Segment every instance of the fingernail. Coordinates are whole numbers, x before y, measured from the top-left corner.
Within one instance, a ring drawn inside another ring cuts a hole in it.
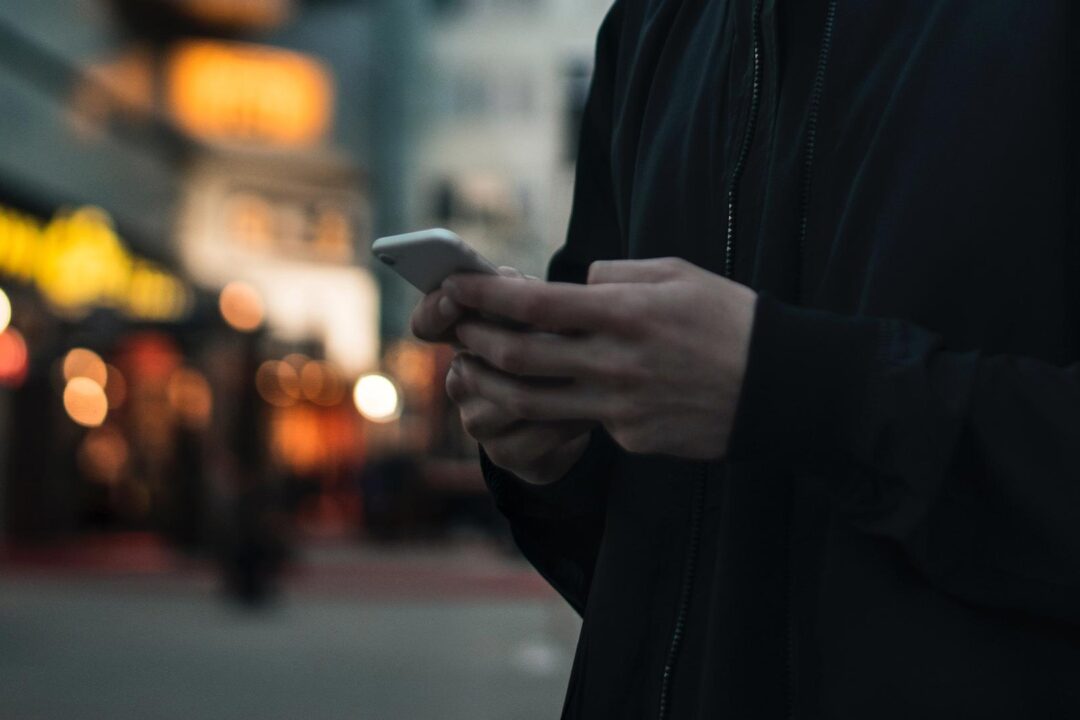
[[[457,281],[451,278],[445,279],[442,284],[442,288],[449,296],[456,297],[459,291],[459,287]]]
[[[438,303],[438,309],[441,315],[446,318],[450,318],[459,314],[459,306],[447,296],[443,296]]]

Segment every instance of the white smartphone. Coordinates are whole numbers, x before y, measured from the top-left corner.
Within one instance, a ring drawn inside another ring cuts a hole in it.
[[[431,229],[410,233],[380,238],[373,243],[372,250],[377,258],[422,292],[426,294],[438,289],[446,278],[453,274],[470,272],[488,274],[498,274],[497,268],[469,246],[455,233],[444,229]]]

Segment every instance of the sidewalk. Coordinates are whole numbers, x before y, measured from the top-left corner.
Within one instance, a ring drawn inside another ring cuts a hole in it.
[[[557,595],[528,564],[480,543],[421,546],[376,546],[319,541],[299,547],[282,575],[284,593],[365,600],[486,599],[557,600]],[[22,547],[0,546],[0,571],[6,578],[83,578],[124,584],[129,587],[207,589],[217,586],[220,572],[211,560],[190,558],[174,552],[150,534],[127,534],[85,538],[75,543],[46,547]]]
[[[559,715],[579,625],[571,610],[524,564],[479,546],[375,550],[343,545],[315,545],[304,548],[278,602],[253,612],[222,601],[215,567],[181,559],[148,542],[89,543],[46,551],[5,549],[0,565],[0,715],[3,720],[219,720],[336,720],[552,720]]]

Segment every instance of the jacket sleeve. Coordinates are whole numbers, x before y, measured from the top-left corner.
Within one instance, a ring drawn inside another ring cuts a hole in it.
[[[566,476],[548,486],[531,485],[493,464],[481,450],[481,463],[487,483],[501,512],[508,518],[516,542],[533,565],[580,614],[584,608],[602,535],[607,485],[616,448],[604,431],[597,427],[582,458]],[[552,257],[547,278],[555,281],[585,283],[591,262],[619,257],[622,245],[612,186],[611,157],[612,100],[623,11],[621,0],[614,4],[599,31],[594,74],[584,114],[577,163],[573,205],[566,244]]]
[[[729,458],[735,461],[767,457],[810,470],[836,484],[830,489],[840,511],[863,531],[897,542],[929,581],[948,593],[977,604],[1080,624],[1080,364],[1061,367],[1029,358],[950,351],[937,334],[902,321],[843,316],[790,306],[763,295],[759,299],[746,376],[729,447]]]

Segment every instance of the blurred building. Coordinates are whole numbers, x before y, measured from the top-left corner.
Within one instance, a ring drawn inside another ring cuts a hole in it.
[[[300,527],[315,533],[347,531],[427,522],[455,506],[476,514],[483,491],[475,463],[475,445],[464,435],[441,387],[451,352],[408,339],[407,319],[418,295],[393,274],[368,265],[373,237],[437,224],[455,229],[491,258],[537,275],[566,230],[577,128],[588,82],[595,32],[609,0],[35,0],[0,0],[0,313],[0,540],[54,540],[90,532],[141,531],[196,549],[237,528]]]
[[[372,226],[370,187],[364,161],[369,55],[362,41],[370,34],[371,12],[355,3],[281,0],[44,0],[33,3],[0,2],[0,124],[5,140],[0,156],[0,285],[12,301],[12,325],[0,346],[0,364],[12,365],[0,403],[7,419],[0,486],[7,535],[44,540],[96,526],[155,530],[192,540],[217,501],[280,475],[348,464],[363,424],[344,385],[379,365],[378,290],[365,262]],[[256,367],[276,362],[278,384],[257,383]],[[282,434],[282,423],[301,430]]]
[[[424,201],[420,205],[435,223],[451,226],[496,262],[518,266],[540,276],[548,257],[563,241],[569,213],[578,125],[590,74],[597,27],[611,3],[607,0],[443,0],[432,2],[431,57],[433,72],[429,131],[424,135],[417,184]]]

